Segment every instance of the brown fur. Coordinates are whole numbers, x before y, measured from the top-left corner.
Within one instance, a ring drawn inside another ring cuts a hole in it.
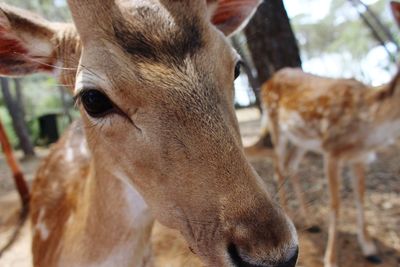
[[[298,69],[288,69],[277,72],[262,88],[262,98],[274,146],[275,174],[279,183],[283,183],[285,174],[292,175],[295,189],[300,201],[301,207],[305,220],[307,221],[306,209],[296,174],[297,167],[304,154],[310,150],[324,154],[325,171],[329,184],[330,194],[330,218],[329,239],[325,257],[325,267],[336,266],[337,225],[340,204],[339,189],[340,162],[349,162],[353,169],[356,182],[357,196],[356,200],[359,210],[358,218],[360,231],[359,238],[365,255],[370,256],[377,252],[367,231],[363,216],[364,172],[364,165],[368,154],[385,145],[392,139],[400,135],[400,111],[398,104],[400,96],[397,76],[390,85],[377,89],[371,89],[356,80],[332,79],[320,77],[305,73]],[[285,202],[285,191],[281,188],[280,192],[281,202]]]

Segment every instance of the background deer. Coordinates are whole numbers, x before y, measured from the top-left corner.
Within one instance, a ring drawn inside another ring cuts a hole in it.
[[[356,80],[332,79],[320,77],[305,73],[298,69],[291,69],[287,68],[276,73],[262,88],[262,97],[265,113],[263,133],[269,128],[274,145],[274,155],[275,175],[280,184],[284,184],[284,175],[290,175],[305,220],[307,220],[306,208],[297,174],[298,165],[307,151],[314,151],[324,155],[325,175],[327,176],[330,193],[329,237],[325,255],[325,267],[337,267],[337,228],[340,204],[340,187],[339,176],[343,164],[347,163],[352,170],[356,204],[358,212],[358,238],[363,253],[369,261],[376,263],[382,262],[377,255],[377,249],[368,232],[364,216],[365,166],[368,162],[368,155],[400,135],[400,102],[399,73],[390,84],[374,91]],[[392,8],[398,20],[400,4],[393,2]],[[285,205],[285,193],[282,187],[280,193],[281,202]]]
[[[22,75],[42,71],[58,72],[62,81],[71,88],[82,116],[82,121],[76,122],[52,150],[40,168],[33,186],[31,203],[32,215],[34,266],[151,266],[150,232],[155,218],[165,225],[180,231],[192,249],[207,266],[295,266],[298,250],[296,233],[290,220],[269,197],[264,185],[244,156],[233,105],[233,83],[235,70],[239,59],[224,37],[240,27],[253,13],[260,1],[157,1],[69,0],[69,4],[76,28],[72,25],[51,23],[25,11],[2,5],[0,15],[0,72],[4,75]]]

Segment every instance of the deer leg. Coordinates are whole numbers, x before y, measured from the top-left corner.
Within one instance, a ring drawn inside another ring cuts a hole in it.
[[[303,196],[298,174],[298,171],[299,165],[305,153],[306,152],[302,149],[294,146],[291,151],[291,152],[288,157],[286,164],[286,169],[288,169],[291,180],[295,193],[300,205],[300,210],[301,214],[303,217],[303,219],[306,219],[307,217],[306,205]]]
[[[299,165],[304,156],[306,152],[305,150],[296,146],[293,146],[290,154],[286,162],[286,167],[289,171],[290,177],[295,194],[300,206],[300,213],[304,222],[304,224],[307,228],[308,231],[315,233],[320,231],[319,227],[315,226],[312,226],[311,222],[310,222],[307,210],[307,205],[304,196],[303,190],[300,182],[300,178],[298,174]]]
[[[377,250],[375,245],[368,232],[366,225],[364,213],[364,204],[365,182],[365,167],[362,163],[358,162],[351,165],[352,172],[354,177],[352,178],[355,194],[355,201],[357,210],[358,232],[358,240],[362,250],[363,255],[365,256],[367,260],[373,263],[381,263],[381,259],[377,255]]]
[[[274,178],[277,184],[277,188],[279,196],[281,207],[287,212],[287,206],[286,195],[284,185],[285,187],[285,180],[284,173],[285,163],[287,148],[287,139],[281,132],[279,127],[278,120],[276,114],[269,114],[269,120],[268,122],[274,149],[273,162],[274,160]]]
[[[329,217],[329,223],[328,242],[327,247],[325,252],[324,267],[337,267],[337,247],[338,237],[337,228],[339,216],[340,204],[340,188],[339,173],[340,169],[339,162],[337,158],[330,155],[325,155],[324,159],[326,176],[328,179],[328,185],[330,193],[329,208],[330,212]]]
[[[275,180],[277,183],[280,202],[281,206],[287,211],[287,201],[285,189],[285,161],[287,150],[287,141],[283,138],[281,137],[277,143],[274,143],[274,176]]]

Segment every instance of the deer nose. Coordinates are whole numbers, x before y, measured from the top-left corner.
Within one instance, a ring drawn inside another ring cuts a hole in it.
[[[288,255],[289,260],[285,260],[271,264],[253,264],[248,262],[241,257],[238,250],[236,246],[233,243],[228,246],[228,253],[235,267],[295,267],[297,262],[298,256],[298,251],[299,253],[298,247],[295,248],[290,250],[290,255]]]

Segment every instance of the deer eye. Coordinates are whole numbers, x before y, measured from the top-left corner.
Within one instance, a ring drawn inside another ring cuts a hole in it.
[[[237,63],[235,67],[234,76],[235,81],[238,77],[239,77],[241,73],[241,69],[242,61],[240,61],[238,62]]]
[[[97,90],[91,89],[85,91],[81,93],[80,98],[84,108],[89,115],[96,118],[101,117],[103,117],[112,112],[116,109],[115,108],[113,104],[109,98],[104,94]]]

